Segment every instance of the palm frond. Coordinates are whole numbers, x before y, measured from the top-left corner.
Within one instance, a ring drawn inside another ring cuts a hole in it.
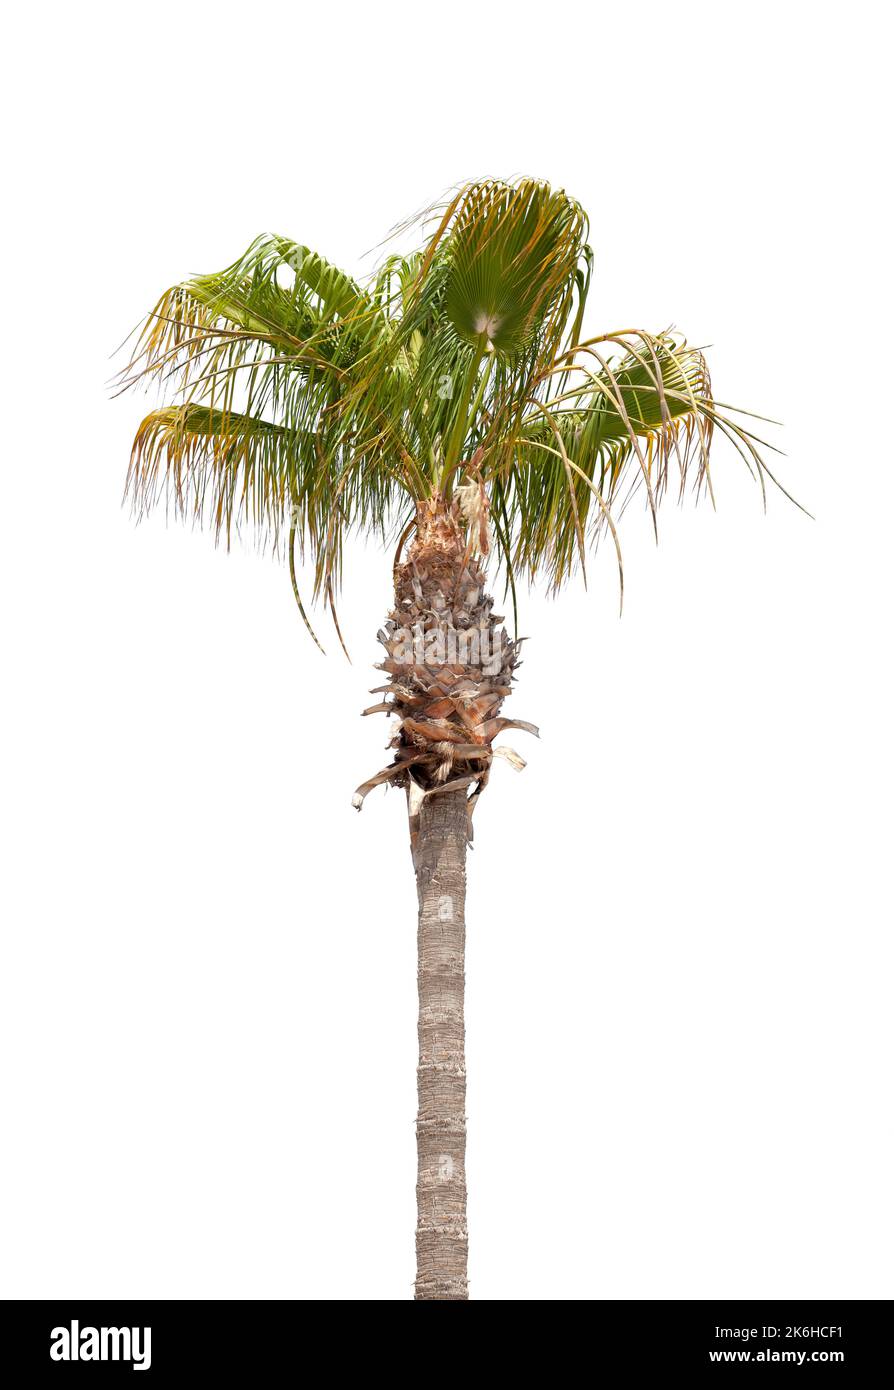
[[[564,324],[586,235],[586,219],[578,204],[562,192],[532,179],[511,185],[489,180],[466,189],[448,226],[434,240],[428,254],[432,259],[441,251],[444,264],[444,313],[460,337],[472,346],[488,344],[502,357],[515,357],[522,353],[551,314]]]
[[[487,467],[498,478],[509,525],[515,571],[532,577],[544,572],[555,590],[584,562],[582,532],[593,547],[604,530],[610,530],[621,560],[615,523],[638,490],[645,492],[653,520],[676,472],[678,499],[690,484],[696,496],[704,490],[711,494],[710,451],[714,429],[719,427],[735,441],[755,475],[761,478],[767,467],[748,432],[714,402],[704,353],[669,334],[653,335],[637,329],[591,338],[560,354],[541,379],[518,429],[492,449]]]
[[[331,391],[353,362],[389,328],[388,319],[374,299],[345,274],[306,247],[278,235],[259,237],[235,263],[221,272],[193,277],[167,290],[146,319],[129,364],[122,375],[124,386],[146,376],[175,380],[181,393],[204,398],[220,392],[234,371],[277,365],[303,374],[325,375]]]
[[[334,457],[329,468],[321,466],[319,439],[313,432],[296,431],[257,417],[190,404],[158,409],[144,418],[134,441],[126,492],[138,516],[164,500],[177,518],[208,526],[216,538],[227,542],[245,527],[261,544],[269,542],[278,550],[286,533],[303,554],[308,550],[315,567],[315,592],[320,593],[338,574],[345,535],[353,529],[386,537],[406,495],[401,475],[378,458],[355,465],[352,455]]]

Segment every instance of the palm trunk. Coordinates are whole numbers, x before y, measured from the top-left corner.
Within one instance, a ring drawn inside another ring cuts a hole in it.
[[[465,525],[456,504],[437,494],[418,505],[414,540],[406,560],[395,567],[395,605],[379,637],[387,656],[380,666],[390,679],[373,693],[389,696],[364,712],[387,712],[398,718],[391,742],[395,761],[357,789],[353,803],[359,808],[370,789],[386,783],[406,788],[419,903],[418,942],[419,1017],[417,1231],[416,1300],[464,1300],[468,1299],[465,1155],[464,974],[465,919],[465,860],[474,803],[486,784],[494,754],[493,739],[507,727],[520,727],[536,733],[535,726],[499,717],[518,662],[518,643],[509,640],[486,592],[484,571],[475,550],[487,551],[486,502],[482,492],[478,519]],[[518,767],[524,764],[510,749],[498,749]]]
[[[464,983],[466,852],[468,829],[466,789],[427,795],[419,810],[415,862],[419,907],[418,930],[418,1031],[417,1204],[418,1208],[416,1300],[468,1300],[465,1147]]]

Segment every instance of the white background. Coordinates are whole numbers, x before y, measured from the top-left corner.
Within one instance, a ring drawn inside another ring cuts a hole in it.
[[[389,603],[389,555],[355,551],[340,612],[355,664],[305,638],[283,569],[248,549],[228,555],[157,515],[137,530],[119,504],[131,437],[150,401],[109,398],[110,353],[165,287],[187,274],[228,265],[260,231],[282,231],[357,273],[388,228],[465,177],[531,173],[565,186],[589,209],[597,258],[591,328],[676,326],[710,350],[717,397],[783,420],[781,476],[817,520],[772,494],[767,515],[737,456],[719,445],[713,467],[719,507],[666,511],[657,550],[643,511],[624,517],[627,604],[620,622],[611,553],[593,563],[589,591],[523,598],[522,630],[532,637],[510,711],[541,725],[541,743],[517,736],[528,770],[499,766],[478,813],[468,912],[470,1278],[475,1299],[891,1297],[890,531],[891,519],[889,224],[881,205],[891,162],[883,8],[866,4],[486,5],[153,4],[20,7],[7,26],[3,333],[3,925],[0,994],[0,1292],[8,1296],[410,1298],[414,1270],[415,897],[401,795],[376,793],[357,817],[350,792],[384,762],[385,725],[357,717],[377,676],[375,631]]]

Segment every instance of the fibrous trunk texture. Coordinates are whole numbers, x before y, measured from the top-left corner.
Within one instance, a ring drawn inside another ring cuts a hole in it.
[[[518,663],[518,643],[509,640],[484,588],[484,572],[473,550],[487,551],[486,500],[481,488],[479,505],[462,517],[457,504],[437,495],[418,504],[413,543],[406,560],[395,567],[395,606],[379,638],[387,653],[381,666],[390,680],[374,692],[388,697],[363,713],[390,712],[397,721],[391,740],[395,761],[358,789],[353,802],[359,808],[371,788],[388,783],[406,788],[419,902],[419,992],[417,1300],[464,1300],[468,1298],[465,1164],[464,949],[465,860],[474,803],[486,783],[495,752],[519,767],[524,763],[511,749],[491,747],[497,734],[511,726],[537,733],[533,725],[498,717]]]
[[[423,795],[474,786],[470,806],[486,784],[495,751],[517,766],[525,765],[510,749],[492,747],[494,738],[504,729],[519,728],[537,734],[533,724],[498,717],[502,703],[510,691],[521,643],[510,641],[485,589],[485,574],[462,527],[457,505],[437,496],[419,504],[415,537],[406,562],[395,566],[395,606],[378,638],[387,652],[380,668],[389,674],[389,682],[372,692],[389,696],[363,713],[389,712],[399,721],[389,745],[396,750],[394,762],[357,789],[353,803],[359,808],[371,788],[386,783],[408,788],[412,834]]]

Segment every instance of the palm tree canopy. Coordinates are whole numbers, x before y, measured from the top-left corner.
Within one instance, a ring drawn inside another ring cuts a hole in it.
[[[313,563],[316,594],[332,600],[341,580],[345,539],[353,530],[395,539],[411,528],[418,502],[459,492],[470,518],[489,512],[496,551],[514,596],[516,577],[543,577],[557,590],[607,530],[618,547],[614,518],[638,489],[653,513],[669,491],[710,490],[709,452],[715,427],[730,439],[763,489],[768,470],[755,435],[714,402],[704,354],[674,333],[625,330],[585,337],[582,322],[593,268],[586,215],[574,199],[540,181],[472,182],[428,214],[424,243],[412,253],[388,256],[366,283],[359,283],[310,249],[280,236],[262,236],[228,269],[184,281],[165,292],[145,321],[120,384],[168,383],[173,402],[146,415],[134,440],[127,491],[139,515],[165,496],[181,516],[208,523],[218,537],[246,527],[278,547],[285,540],[295,583],[294,549]]]

